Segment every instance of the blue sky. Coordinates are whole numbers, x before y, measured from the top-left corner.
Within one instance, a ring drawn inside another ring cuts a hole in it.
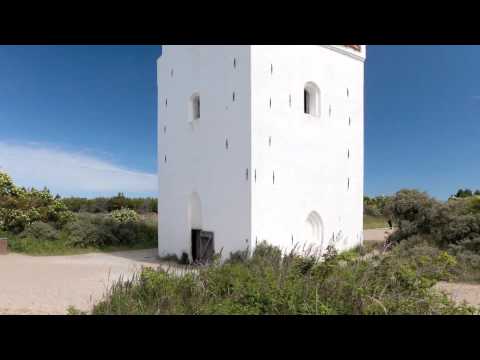
[[[20,185],[42,187],[46,184],[55,193],[86,196],[109,195],[122,191],[131,196],[156,195],[156,61],[161,51],[160,46],[0,46],[0,167],[9,172]],[[402,188],[418,188],[440,198],[446,198],[460,187],[480,188],[480,167],[476,165],[480,149],[480,67],[480,46],[369,46],[366,73],[366,110],[365,189],[367,195],[390,194]]]

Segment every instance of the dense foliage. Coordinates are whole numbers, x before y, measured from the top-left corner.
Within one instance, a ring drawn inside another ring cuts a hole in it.
[[[150,218],[146,215],[139,216],[135,210],[122,206],[134,200],[124,198],[121,194],[117,197],[108,200],[110,207],[115,209],[108,213],[94,214],[71,212],[60,197],[53,197],[49,190],[45,189],[41,191],[17,187],[7,174],[0,173],[0,235],[5,236],[9,239],[9,247],[12,251],[46,255],[75,253],[77,249],[87,249],[92,250],[122,247],[129,248],[138,248],[155,247],[157,243],[157,225],[156,216]]]
[[[466,198],[474,196],[480,196],[480,190],[476,190],[474,193],[472,190],[468,189],[459,189],[455,195],[451,197],[460,198]]]
[[[8,175],[0,172],[0,230],[16,233],[20,233],[28,226],[36,222],[40,222],[49,223],[59,228],[63,226],[73,219],[73,215],[59,198],[52,195],[48,189],[39,191],[35,189],[27,189],[16,186]]]
[[[453,198],[446,202],[442,202],[432,198],[428,194],[413,190],[402,190],[395,195],[386,207],[385,212],[393,218],[398,226],[398,230],[390,236],[389,241],[393,243],[405,243],[407,247],[420,241],[425,242],[441,249],[446,250],[457,258],[464,269],[463,280],[480,280],[480,198],[475,196],[463,198]]]
[[[235,256],[231,261],[188,271],[181,277],[175,271],[145,270],[131,281],[120,281],[113,285],[106,297],[93,310],[94,314],[298,314],[306,315],[315,314],[470,314],[475,312],[472,308],[455,305],[444,295],[431,289],[438,280],[448,279],[456,273],[456,259],[441,250],[420,244],[408,254],[401,246],[387,255],[363,258],[359,252],[351,252],[336,256],[327,254],[322,261],[309,256],[285,255],[278,249],[261,244],[250,258]]]
[[[157,213],[158,206],[158,202],[156,198],[127,198],[121,193],[116,196],[111,198],[100,198],[90,199],[73,197],[69,198],[64,198],[63,201],[71,211],[75,212],[102,213],[108,213],[117,210],[126,209],[135,210],[138,214]]]
[[[155,247],[157,244],[157,228],[156,224],[148,223],[137,218],[126,221],[119,221],[108,215],[103,216],[99,215],[81,214],[76,217],[76,220],[67,226],[68,238],[68,242],[76,247],[96,247],[101,248],[107,246],[133,246],[137,244],[143,244],[150,247]]]
[[[407,240],[413,236],[422,236],[432,241],[441,248],[445,248],[452,245],[470,244],[480,242],[480,214],[479,199],[475,197],[464,199],[451,199],[446,202],[439,201],[431,197],[427,194],[414,190],[402,190],[395,195],[387,205],[385,209],[386,213],[393,218],[398,226],[398,231],[392,235],[391,240],[397,242]]]
[[[376,197],[370,198],[372,197],[365,196],[364,199],[364,215],[376,217],[383,216],[385,207],[390,198],[391,197],[381,196]]]

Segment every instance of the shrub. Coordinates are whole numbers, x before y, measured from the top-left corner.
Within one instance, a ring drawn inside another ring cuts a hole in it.
[[[122,224],[129,223],[138,222],[140,219],[136,211],[130,209],[124,208],[123,208],[119,210],[115,210],[110,213],[109,216],[114,222]]]
[[[342,255],[328,257],[325,261],[298,256],[292,253],[282,256],[280,249],[261,244],[250,258],[227,262],[197,269],[181,276],[169,271],[144,270],[133,280],[116,282],[106,296],[93,310],[94,314],[301,314],[468,314],[475,313],[470,307],[457,306],[444,295],[431,290],[437,280],[448,278],[456,266],[454,258],[443,251],[421,244],[415,249],[399,247],[386,256],[377,256],[369,260],[365,260],[353,252]]]
[[[51,225],[47,223],[37,221],[27,226],[25,230],[20,234],[20,238],[29,238],[33,240],[40,240],[55,241],[59,239],[60,235],[57,229],[56,229]]]
[[[155,247],[157,240],[157,228],[156,224],[153,226],[142,221],[134,222],[135,221],[122,222],[109,216],[82,214],[76,216],[75,221],[71,222],[66,228],[68,235],[70,244],[77,247],[100,247],[126,245],[130,246],[138,244],[150,244]]]
[[[389,240],[396,243],[419,236],[434,242],[438,247],[447,248],[452,245],[459,244],[466,246],[480,237],[480,214],[472,210],[471,199],[454,199],[445,203],[440,202],[429,197],[426,193],[422,193],[412,190],[403,190],[396,194],[386,207],[386,212],[391,215],[398,225],[398,229],[395,233],[391,235]],[[478,246],[475,251],[480,250]]]
[[[41,191],[32,188],[28,190],[24,188],[17,187],[8,175],[0,172],[0,230],[18,233],[22,232],[26,227],[35,222],[42,221],[40,222],[51,223],[60,228],[72,220],[73,216],[66,206],[58,197],[54,197],[47,188]]]
[[[141,214],[150,213],[156,213],[158,209],[158,200],[155,198],[127,198],[122,194],[118,194],[117,196],[110,198],[103,197],[91,199],[71,197],[62,200],[72,212],[106,213],[124,208],[128,208],[136,211]]]

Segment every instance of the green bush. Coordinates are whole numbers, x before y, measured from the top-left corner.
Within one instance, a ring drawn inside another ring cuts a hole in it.
[[[28,238],[34,240],[40,240],[55,241],[60,239],[60,232],[51,225],[47,223],[39,222],[33,222],[32,224],[28,225],[24,231],[18,236],[21,238]]]
[[[121,209],[112,211],[109,215],[110,218],[115,222],[123,224],[127,223],[138,222],[140,219],[138,214],[133,210],[125,208]]]
[[[332,255],[323,260],[291,254],[282,256],[279,249],[261,244],[250,258],[234,256],[234,260],[190,271],[183,276],[167,271],[144,270],[132,281],[120,281],[114,284],[105,298],[93,310],[94,314],[261,314],[298,314],[303,315],[322,314],[473,314],[475,310],[465,306],[457,306],[444,295],[436,292],[432,288],[436,281],[449,278],[457,270],[455,258],[442,251],[423,244],[414,249],[400,246],[387,255],[374,257],[366,260],[354,252],[338,255]]]
[[[480,213],[473,211],[471,204],[471,199],[454,199],[444,203],[431,198],[427,194],[412,190],[402,190],[395,195],[386,207],[386,213],[390,215],[398,225],[398,230],[390,238],[391,241],[396,243],[418,236],[429,239],[442,248],[447,248],[452,245],[464,244],[468,244],[480,237]]]
[[[71,211],[78,213],[78,212],[99,213],[106,213],[125,208],[131,209],[141,214],[152,213],[156,213],[158,209],[158,200],[155,198],[127,198],[121,193],[114,197],[108,198],[103,197],[91,199],[72,197],[63,199],[63,201]]]
[[[35,222],[51,223],[60,228],[72,220],[73,215],[59,198],[52,195],[48,189],[40,191],[33,188],[29,190],[15,186],[11,178],[6,174],[0,172],[0,230],[12,232],[17,234],[23,231],[26,227]]]
[[[150,244],[155,247],[157,243],[157,225],[153,226],[142,221],[134,221],[122,222],[109,216],[83,214],[79,214],[74,221],[69,224],[66,228],[68,235],[68,241],[72,246],[79,247],[94,247],[117,246],[131,246],[141,244]]]

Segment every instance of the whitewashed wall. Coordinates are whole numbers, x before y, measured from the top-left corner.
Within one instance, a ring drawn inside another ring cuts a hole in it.
[[[252,187],[252,237],[257,241],[266,240],[287,250],[296,245],[303,246],[308,241],[306,221],[310,213],[315,212],[320,216],[323,227],[323,249],[328,245],[335,235],[337,248],[341,250],[353,247],[362,242],[363,214],[363,200],[364,78],[364,64],[362,58],[353,58],[344,54],[357,54],[349,50],[333,51],[341,48],[328,48],[321,46],[252,46],[252,105],[253,109],[252,130],[252,164],[257,173],[257,180]],[[314,82],[320,89],[320,114],[318,118],[304,114],[304,87],[309,82]],[[364,56],[366,50],[363,46],[360,56]]]
[[[361,243],[363,203],[363,69],[364,46],[358,60],[348,55],[358,56],[355,51],[317,45],[301,46],[229,46],[164,46],[162,56],[158,62],[159,112],[158,116],[159,186],[159,255],[190,253],[190,232],[192,225],[215,232],[216,251],[223,249],[223,255],[250,247],[264,239],[287,250],[294,244],[304,243],[307,217],[314,210],[323,222],[324,248],[333,235],[343,231],[344,237],[336,246],[341,250]],[[309,81],[315,82],[321,90],[321,117],[312,118],[303,114],[303,87]],[[197,92],[201,99],[201,119],[190,125],[189,100]],[[346,186],[350,176],[350,189]],[[350,159],[346,156],[350,148]]]
[[[215,232],[215,245],[217,251],[222,249],[225,256],[250,242],[250,182],[246,177],[246,172],[250,165],[251,154],[250,137],[251,132],[250,75],[250,46],[170,46],[163,46],[162,56],[158,61],[159,114],[158,127],[159,191],[159,255],[191,253],[191,222],[199,222],[203,230]],[[201,101],[201,118],[192,125],[189,121],[189,100],[193,93],[199,93]],[[197,193],[201,204],[201,219],[189,219],[189,199],[193,193]],[[228,139],[228,151],[225,145]]]

